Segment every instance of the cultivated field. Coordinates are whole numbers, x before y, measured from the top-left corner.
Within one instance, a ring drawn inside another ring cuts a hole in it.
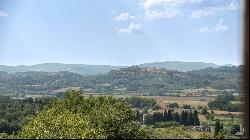
[[[211,101],[215,100],[215,98],[213,97],[181,97],[165,96],[143,96],[141,97],[150,98],[154,98],[157,102],[162,108],[166,108],[166,104],[167,105],[171,103],[179,103],[177,104],[181,107],[186,104],[189,105],[191,105],[191,107],[195,107],[196,109],[199,105],[203,106],[207,106],[207,104]]]

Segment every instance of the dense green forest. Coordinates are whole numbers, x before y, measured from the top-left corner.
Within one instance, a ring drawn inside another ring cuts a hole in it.
[[[208,87],[220,90],[227,90],[229,89],[234,91],[240,93],[241,85],[242,81],[241,78],[241,74],[242,66],[238,66],[213,68],[208,68],[201,70],[197,70],[185,72],[176,71],[172,70],[167,70],[163,68],[155,68],[132,66],[134,67],[123,68],[119,70],[113,70],[106,74],[100,75],[85,76],[75,73],[65,71],[63,72],[18,72],[14,73],[0,72],[0,93],[9,93],[13,94],[26,93],[54,93],[60,89],[72,87],[77,87],[82,89],[86,92],[95,93],[124,93],[152,93],[156,94],[171,93],[177,90]]]
[[[14,133],[14,134],[19,130],[20,130],[22,126],[28,123],[30,119],[44,108],[45,105],[48,105],[52,103],[54,99],[55,98],[40,98],[34,99],[30,98],[22,99],[13,99],[9,97],[5,96],[0,96],[0,133],[6,133],[10,134]]]

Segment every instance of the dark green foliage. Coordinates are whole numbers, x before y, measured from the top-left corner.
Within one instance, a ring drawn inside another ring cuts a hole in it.
[[[203,109],[203,106],[199,105],[198,104],[198,108],[199,110]]]
[[[211,109],[216,109],[225,111],[236,112],[240,112],[241,110],[241,104],[232,104],[231,102],[222,100],[216,100],[208,103],[208,107]]]
[[[235,133],[240,131],[240,125],[238,124],[234,124],[230,130],[230,134],[235,134]]]
[[[135,118],[138,122],[142,122],[141,115],[139,110],[136,110],[136,113]]]
[[[194,121],[194,125],[199,126],[200,124],[200,123],[197,110],[194,110],[193,117]]]
[[[173,119],[172,112],[174,111],[172,109],[168,109],[167,121],[172,121]]]
[[[178,122],[179,122],[180,116],[179,118],[179,113],[177,112],[175,112],[171,115],[173,115],[173,121]]]
[[[215,125],[214,136],[215,136],[219,134],[219,132],[220,132],[224,129],[221,129],[221,125],[219,121],[220,120],[216,120]]]
[[[176,103],[172,103],[167,106],[170,108],[179,108],[179,105]]]
[[[185,109],[191,109],[191,105],[184,104],[183,107]]]
[[[228,93],[224,93],[222,94],[217,96],[216,99],[216,100],[229,101],[235,101],[236,99],[235,100],[236,97],[232,94]]]
[[[187,118],[187,125],[191,125],[195,124],[194,121],[194,117],[192,111],[191,113],[191,109],[188,113]]]
[[[157,106],[155,105],[157,105],[155,100],[151,98],[145,98],[134,96],[130,98],[126,98],[126,101],[130,103],[128,104],[130,104],[132,108],[153,108]]]
[[[53,99],[51,98],[46,98],[34,99],[30,98],[22,99],[11,99],[10,97],[4,96],[0,96],[0,133],[6,133],[11,134],[15,133],[20,130],[22,126],[28,123],[31,117],[35,115],[44,108],[44,106],[49,104],[51,103]]]
[[[180,124],[187,126],[193,126],[191,125],[199,126],[200,124],[198,116],[198,114],[197,110],[191,111],[192,110],[186,111],[183,110],[183,111],[179,113],[172,110],[173,109],[167,109],[169,110],[164,110],[164,112],[155,112],[151,115],[152,114],[144,114],[144,124],[147,125],[153,125],[157,123],[166,122],[178,122]]]
[[[221,123],[220,128],[222,131],[224,128],[224,127],[223,123]]]
[[[208,113],[206,106],[205,108],[202,108],[201,113],[203,115],[209,114]]]
[[[168,113],[166,109],[165,109],[163,113],[163,120],[165,121],[169,121],[168,118]]]

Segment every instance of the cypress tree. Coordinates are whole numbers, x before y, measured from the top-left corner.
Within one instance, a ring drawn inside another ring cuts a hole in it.
[[[187,119],[188,113],[189,112],[185,111],[183,113],[183,124],[186,125],[187,125]]]
[[[175,112],[173,116],[173,119],[175,122],[179,122],[180,116],[179,118],[179,113],[177,112]]]
[[[141,122],[141,119],[139,110],[136,110],[136,120],[140,122]]]
[[[193,125],[194,124],[194,120],[192,111],[190,109],[187,115],[187,125]]]
[[[223,123],[220,124],[220,129],[223,130],[224,128]]]
[[[182,124],[184,124],[184,119],[185,115],[184,117],[184,111],[182,110],[181,114],[180,112],[179,122]]]
[[[220,133],[221,127],[219,120],[217,118],[215,125],[215,129],[214,134],[215,136],[218,135],[219,131]]]
[[[152,118],[153,116],[153,124],[154,124],[159,121],[158,120],[157,114],[158,113],[154,112]]]
[[[163,119],[164,121],[168,121],[167,118],[168,118],[168,114],[166,109],[164,110]]]
[[[169,108],[168,113],[167,120],[170,121],[174,120],[173,119],[172,114],[172,110],[170,109]]]
[[[200,124],[200,123],[197,110],[194,110],[193,116],[194,120],[194,124],[195,126],[199,126]]]

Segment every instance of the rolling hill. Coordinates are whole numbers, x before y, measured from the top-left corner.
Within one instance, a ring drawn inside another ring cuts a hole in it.
[[[0,72],[0,93],[53,93],[57,91],[62,91],[62,89],[77,88],[83,88],[84,92],[97,93],[121,93],[125,94],[136,93],[171,93],[177,90],[204,88],[211,88],[221,90],[225,90],[232,89],[233,91],[240,92],[242,81],[241,73],[242,67],[240,66],[227,67],[225,66],[217,68],[208,68],[200,70],[195,70],[186,72],[182,72],[174,70],[168,70],[164,68],[157,68],[145,67],[131,66],[133,67],[128,67],[117,70],[112,70],[106,74],[84,76],[80,74],[65,71],[57,72],[18,72],[14,73]]]
[[[121,68],[130,67],[128,66],[120,66],[100,65],[95,65],[75,64],[71,64],[51,63],[42,63],[44,64],[40,64],[28,66],[21,65],[19,66],[10,66],[0,65],[0,71],[4,71],[9,73],[20,72],[34,71],[49,72],[54,72],[67,71],[85,75],[104,74],[112,70],[117,70]],[[167,61],[165,62],[157,62],[140,64],[137,66],[142,67],[149,67],[164,68],[170,70],[175,70],[184,72],[188,71],[204,69],[209,67],[216,68],[220,67],[222,65],[217,65],[212,63],[196,62],[189,62],[171,61]]]

